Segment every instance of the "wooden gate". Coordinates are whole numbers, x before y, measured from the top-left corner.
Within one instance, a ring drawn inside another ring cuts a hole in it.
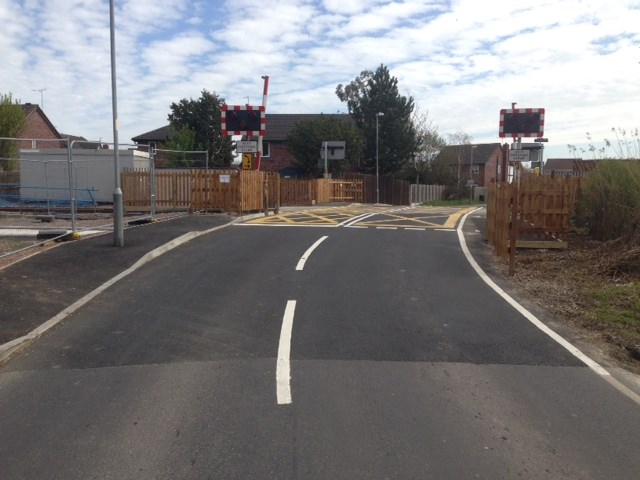
[[[175,211],[179,210],[233,212],[241,213],[263,210],[266,173],[254,171],[224,170],[170,170],[168,171],[155,171],[156,187],[156,211]],[[125,211],[148,211],[151,206],[151,188],[149,171],[126,171],[122,173],[121,181],[123,193]]]
[[[520,179],[510,183],[491,184],[488,188],[487,209],[487,236],[489,243],[494,246],[496,254],[504,258],[509,257],[511,264],[517,248],[567,248],[567,239],[570,227],[570,217],[575,208],[578,190],[585,179],[580,177],[566,177],[538,176],[531,174],[524,174]]]

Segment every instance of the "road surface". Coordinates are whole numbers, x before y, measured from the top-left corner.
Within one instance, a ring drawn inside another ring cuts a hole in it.
[[[286,226],[287,221],[231,226],[196,239],[152,261],[106,290],[0,369],[0,477],[4,479],[450,479],[637,479],[640,471],[640,406],[613,388],[581,360],[525,318],[483,282],[462,252],[457,232],[447,221],[453,212],[441,212],[440,219],[417,219],[419,211],[351,213],[347,219]]]

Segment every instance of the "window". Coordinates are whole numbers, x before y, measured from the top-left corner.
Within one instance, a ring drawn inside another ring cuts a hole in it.
[[[476,164],[475,164],[473,165],[472,166],[472,175],[479,175],[480,173],[480,165]]]
[[[263,151],[262,158],[269,157],[270,157],[270,143],[264,142],[263,143]]]

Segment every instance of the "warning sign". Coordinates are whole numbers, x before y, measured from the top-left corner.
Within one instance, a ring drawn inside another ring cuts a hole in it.
[[[245,170],[249,170],[253,169],[253,155],[250,153],[243,153],[242,158],[242,169]]]

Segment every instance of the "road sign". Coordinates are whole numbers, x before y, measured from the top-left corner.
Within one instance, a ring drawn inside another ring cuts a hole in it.
[[[345,156],[346,141],[325,141],[321,147],[321,158],[325,158],[325,148],[326,150],[326,156],[328,160],[344,160]]]
[[[500,137],[544,137],[545,108],[523,108],[521,109],[500,109],[499,134]]]
[[[257,142],[255,141],[237,141],[236,144],[236,152],[239,153],[254,153],[258,151],[257,146]]]
[[[529,162],[530,159],[528,150],[516,150],[512,149],[510,150],[509,151],[509,162],[515,163],[516,162]]]
[[[250,153],[244,153],[242,156],[242,169],[245,170],[249,170],[253,169],[253,155]]]

